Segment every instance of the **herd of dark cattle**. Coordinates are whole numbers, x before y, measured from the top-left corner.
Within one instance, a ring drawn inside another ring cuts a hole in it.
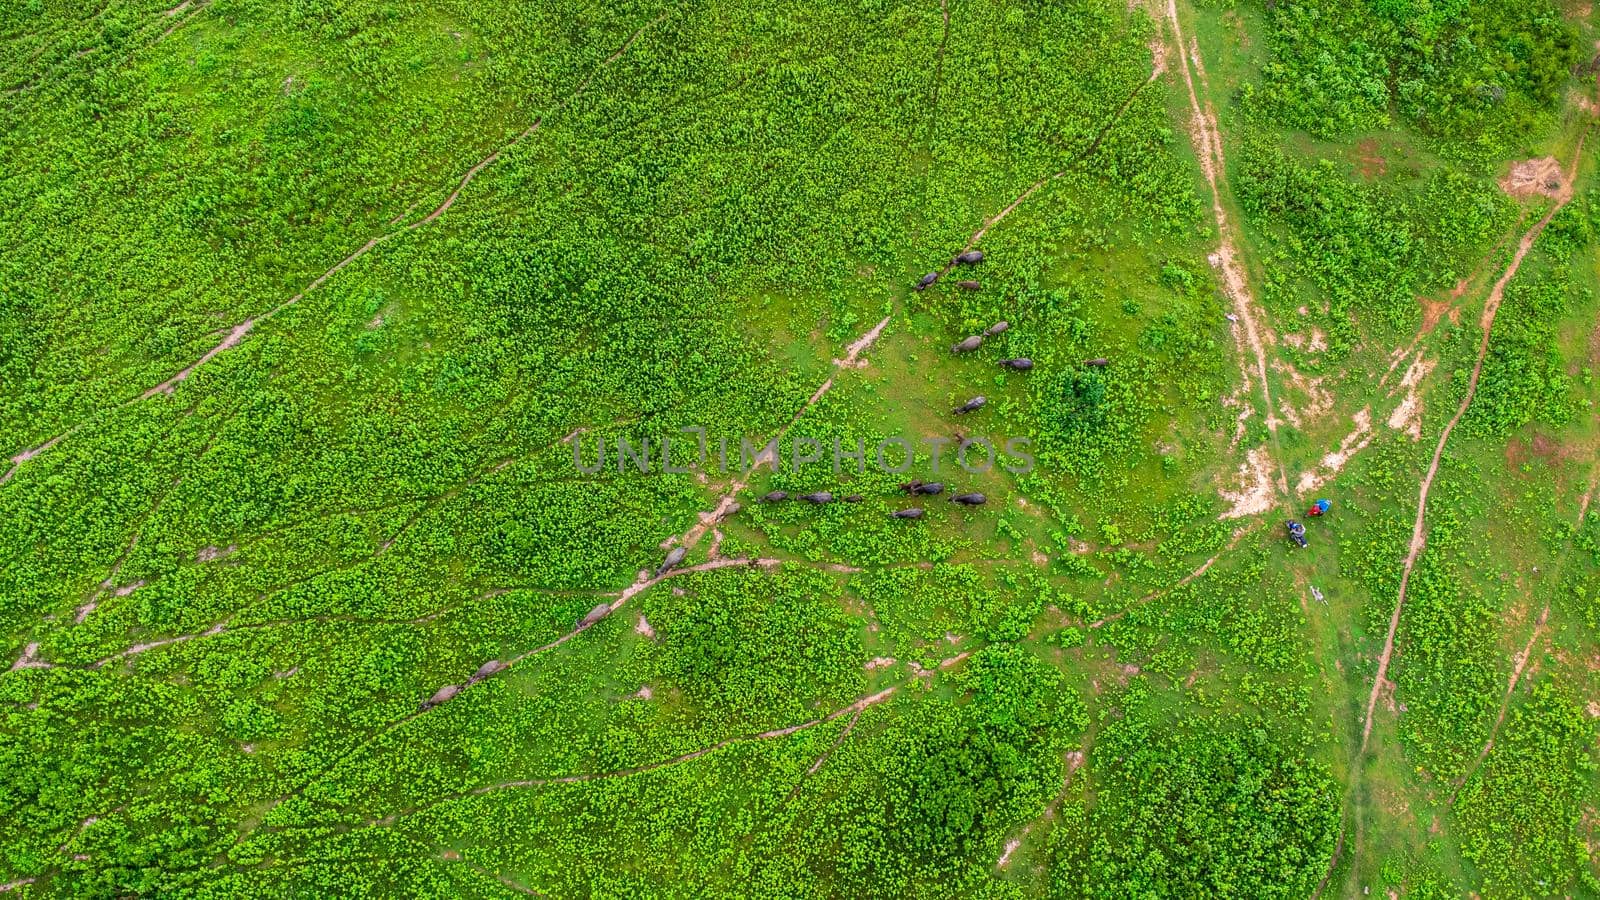
[[[920,292],[935,284],[944,273],[957,266],[972,266],[982,262],[985,256],[982,250],[971,249],[961,253],[942,271],[930,272],[918,281],[913,289]],[[1002,320],[988,327],[980,334],[972,335],[953,345],[952,353],[963,354],[978,350],[984,343],[985,338],[998,336],[1010,328],[1009,322]],[[912,496],[930,496],[944,493],[944,483],[913,480],[902,485],[901,490]],[[987,397],[977,395],[951,411],[957,416],[975,412],[986,405]],[[982,493],[970,492],[952,495],[949,501],[968,506],[983,505],[987,500]],[[1033,368],[1032,360],[1025,357],[1001,359],[999,365],[1017,371],[1027,371]],[[920,519],[925,511],[920,507],[914,506],[892,512],[891,517],[899,519]],[[974,291],[981,289],[981,283],[975,280],[955,281],[957,288]]]
[[[848,503],[859,503],[865,498],[859,494],[853,494],[837,499],[832,493],[824,491],[793,495],[783,490],[774,490],[762,496],[759,500],[764,503],[774,503],[795,500],[818,504],[830,503],[838,499]],[[942,494],[946,488],[942,482],[925,482],[915,479],[900,485],[900,490],[911,496],[926,496]],[[948,500],[966,506],[976,506],[986,503],[986,495],[976,492],[953,494]],[[902,519],[920,518],[924,512],[921,508],[913,507],[892,512],[891,517]],[[678,562],[668,556],[669,566]]]
[[[794,500],[818,505],[836,502],[859,503],[865,499],[861,494],[854,494],[838,497],[828,490],[795,495],[782,490],[773,490],[759,498],[762,503],[776,503]],[[973,266],[986,258],[981,250],[969,250],[960,254],[942,271],[929,272],[915,284],[914,289],[919,292],[935,284],[945,272],[958,266]],[[979,334],[967,337],[952,347],[953,354],[964,354],[979,350],[986,338],[998,336],[1010,328],[1008,321],[998,321]],[[911,498],[943,495],[946,486],[941,482],[926,482],[914,479],[899,486]],[[949,501],[965,506],[983,505],[987,499],[981,492],[951,494]],[[1020,372],[1030,371],[1035,364],[1029,357],[1000,359],[999,366]],[[951,411],[956,415],[965,415],[983,408],[987,402],[987,397],[977,395]],[[656,573],[658,577],[682,562],[686,551],[680,546],[670,553]],[[920,519],[925,511],[919,505],[892,511],[891,517],[897,519]],[[974,280],[955,281],[957,287],[967,290],[981,290],[981,284]],[[1083,366],[1104,367],[1110,362],[1104,358],[1084,360]],[[738,504],[733,504],[724,515],[738,511]]]
[[[419,713],[453,699],[461,690],[504,669],[507,664],[498,660],[492,660],[482,665],[463,685],[445,685],[420,706]],[[759,498],[762,503],[776,503],[792,500],[821,505],[835,502],[858,503],[865,499],[861,494],[852,494],[837,498],[829,490],[793,495],[783,490],[773,490]],[[952,353],[963,354],[979,350],[986,337],[996,337],[1010,328],[1008,321],[998,321],[979,334],[970,336],[952,346]],[[937,496],[945,493],[945,484],[914,479],[900,485],[900,490],[912,498]],[[687,556],[687,548],[679,546],[669,552],[654,574],[658,578],[681,564]],[[587,628],[607,616],[614,608],[608,603],[599,603],[574,626],[578,629]],[[978,492],[951,494],[949,501],[965,506],[980,506],[987,502],[986,496]],[[983,261],[984,253],[979,250],[969,250],[957,255],[945,272],[958,265],[975,265]],[[1030,371],[1034,364],[1029,357],[1001,359],[998,365],[1016,371]],[[984,407],[988,400],[979,394],[952,411],[956,416],[971,413]],[[893,519],[921,519],[925,512],[921,506],[913,506],[890,512]],[[944,272],[931,272],[921,278],[913,289],[920,292],[936,283]],[[981,283],[975,280],[955,281],[957,288],[973,291],[981,290]],[[1103,367],[1109,364],[1107,358],[1084,360],[1084,366]],[[726,517],[739,511],[741,505],[732,502],[721,514]]]
[[[999,321],[978,334],[967,337],[952,347],[952,352],[959,355],[980,349],[986,337],[998,336],[1009,329],[1009,322]],[[817,504],[834,502],[834,495],[826,491],[791,496],[787,491],[774,490],[760,498],[763,503],[775,503],[793,499]],[[911,497],[940,495],[946,490],[944,483],[913,480],[900,486],[901,490]],[[945,268],[944,273],[957,266],[973,266],[985,259],[983,251],[974,249],[962,252]],[[966,506],[977,506],[986,503],[985,495],[976,491],[950,495],[949,501]],[[957,416],[975,412],[987,405],[987,398],[979,394],[951,411]],[[1025,357],[1002,359],[999,365],[1017,371],[1027,371],[1033,368],[1032,360]],[[893,511],[891,517],[897,519],[920,519],[924,513],[923,507],[914,506]],[[935,284],[943,273],[936,271],[923,276],[913,288],[919,292]],[[975,280],[955,281],[957,287],[972,291],[981,290],[981,283]],[[844,502],[855,503],[864,499],[860,494],[853,494],[841,498]]]

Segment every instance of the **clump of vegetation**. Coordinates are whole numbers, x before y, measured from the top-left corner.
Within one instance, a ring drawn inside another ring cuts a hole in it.
[[[1262,84],[1250,99],[1282,124],[1326,136],[1381,129],[1403,123],[1479,159],[1495,159],[1517,145],[1520,134],[1547,112],[1582,50],[1577,31],[1553,3],[1500,4],[1465,2],[1426,4],[1293,0],[1266,6],[1274,60],[1264,69]]]
[[[1082,896],[1114,889],[1167,895],[1194,894],[1299,897],[1313,892],[1332,854],[1339,822],[1338,788],[1324,769],[1277,746],[1261,729],[1236,724],[1205,733],[1159,735],[1146,723],[1128,720],[1104,727],[1096,741],[1096,800],[1086,816],[1090,838],[1063,833],[1057,848],[1062,857],[1054,885],[1057,896]]]

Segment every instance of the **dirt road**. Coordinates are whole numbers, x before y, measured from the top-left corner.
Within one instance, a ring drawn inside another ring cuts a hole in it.
[[[1213,216],[1218,230],[1218,247],[1209,259],[1220,275],[1224,289],[1233,305],[1235,339],[1254,362],[1254,378],[1259,384],[1265,420],[1273,445],[1272,460],[1279,496],[1289,496],[1288,483],[1277,438],[1278,418],[1271,394],[1265,336],[1271,332],[1260,321],[1261,314],[1255,302],[1239,257],[1237,232],[1223,202],[1222,184],[1225,162],[1222,140],[1216,114],[1209,101],[1203,101],[1196,87],[1196,77],[1205,86],[1205,72],[1198,46],[1192,40],[1186,44],[1175,0],[1166,0],[1166,15],[1190,103],[1191,119],[1190,137],[1211,195]],[[1251,373],[1245,358],[1241,356],[1242,393],[1248,391]]]

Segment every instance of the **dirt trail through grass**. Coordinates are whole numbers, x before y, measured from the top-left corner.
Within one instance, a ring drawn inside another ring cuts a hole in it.
[[[538,131],[545,118],[541,116],[509,142],[495,149],[467,170],[455,187],[441,202],[422,218],[371,238],[367,242],[318,276],[301,291],[276,307],[258,317],[248,319],[233,328],[223,341],[167,380],[143,392],[138,399],[148,399],[158,393],[171,393],[198,368],[222,352],[239,344],[259,322],[266,321],[319,288],[336,274],[388,240],[432,223],[453,207],[462,193],[484,169],[498,161],[502,156]],[[638,29],[613,53],[592,70],[569,96],[556,107],[559,111],[584,94],[596,75],[623,56],[646,30],[664,19],[668,14],[664,13]]]
[[[352,749],[335,757],[332,763],[294,790],[273,802],[272,807],[299,796],[333,772],[343,763],[369,747],[384,736],[454,699],[472,685],[504,673],[523,661],[561,646],[613,614],[635,596],[666,579],[688,574],[742,566],[774,567],[781,562],[776,559],[719,557],[694,565],[677,568],[653,575],[643,571],[635,582],[615,594],[615,599],[605,606],[604,614],[594,618],[588,617],[554,640],[513,657],[496,671],[458,686],[461,691],[436,704],[426,704],[417,710],[376,729]],[[676,544],[692,550],[710,529],[733,511],[737,496],[744,490],[763,460],[770,460],[770,454],[763,453],[749,471],[732,482],[713,510],[700,514],[698,522],[680,537]],[[843,358],[832,360],[836,369],[854,368],[892,319],[892,312],[847,348]],[[833,386],[834,376],[830,375],[787,423],[778,430],[769,446],[774,446]],[[243,842],[253,830],[246,828],[236,839],[235,846]],[[765,733],[759,737],[778,736]]]
[[[1354,797],[1361,785],[1363,763],[1369,747],[1378,702],[1388,682],[1387,672],[1393,658],[1398,628],[1402,616],[1410,578],[1417,560],[1426,544],[1426,510],[1428,498],[1448,440],[1471,403],[1480,379],[1489,344],[1493,324],[1507,286],[1549,222],[1570,201],[1588,130],[1587,125],[1579,136],[1568,177],[1550,209],[1521,238],[1512,259],[1490,290],[1480,317],[1481,336],[1476,360],[1468,381],[1467,389],[1456,411],[1440,435],[1427,470],[1419,487],[1418,506],[1393,610],[1367,704],[1359,748],[1352,760],[1346,789],[1348,797]],[[1339,837],[1327,870],[1314,896],[1320,897],[1340,864],[1347,830],[1341,825]],[[1356,862],[1360,858],[1361,832],[1359,823],[1356,827]]]
[[[1462,788],[1481,767],[1490,752],[1507,716],[1514,693],[1532,657],[1535,645],[1546,628],[1550,609],[1548,601],[1544,606],[1521,652],[1515,657],[1513,669],[1498,712],[1488,738],[1471,765],[1453,785],[1447,807],[1453,807]]]
[[[707,747],[654,763],[609,772],[507,781],[476,788],[454,799],[486,794],[509,789],[576,783],[641,774],[697,759],[738,743],[775,739],[792,735],[860,712],[887,699],[898,691],[898,684],[859,699],[848,705],[825,715],[794,725],[723,740]]]
[[[335,275],[385,242],[434,222],[454,205],[468,185],[485,169],[539,130],[547,117],[541,116],[510,141],[497,148],[468,169],[451,192],[424,217],[375,236],[319,275],[298,293],[262,314],[248,318],[231,328],[225,338],[193,362],[162,382],[141,392],[133,399],[119,405],[126,406],[151,398],[158,394],[170,394],[196,371],[223,352],[240,344],[257,325],[272,318],[319,288]],[[559,112],[583,95],[598,74],[623,56],[646,30],[665,19],[669,11],[642,25],[614,52],[594,67],[573,92],[556,106],[554,112]],[[13,457],[13,466],[0,480],[0,485],[9,480],[20,463],[48,449],[63,437],[80,427],[82,423],[39,448]]]
[[[1102,125],[1084,151],[1076,156],[1067,167],[1040,178],[994,215],[986,220],[969,238],[962,251],[974,249],[992,228],[1010,215],[1026,201],[1051,181],[1066,176],[1073,166],[1088,158],[1098,149],[1107,134],[1121,119],[1146,86],[1153,82],[1166,70],[1163,57],[1156,55],[1151,73],[1147,79],[1139,83],[1113,114]],[[957,265],[953,259],[940,270],[941,275],[947,274]]]
[[[1090,623],[1086,627],[1090,629],[1097,629],[1121,619],[1136,609],[1185,586],[1202,576],[1224,555],[1236,547],[1245,535],[1255,530],[1257,523],[1235,530],[1228,544],[1189,573],[1170,586],[1147,594],[1131,603],[1127,608]]]
[[[1053,822],[1065,797],[1072,784],[1074,775],[1083,764],[1086,758],[1085,750],[1079,749],[1068,752],[1065,761],[1066,770],[1061,788],[1040,816],[1026,823],[1014,838],[1010,839],[1005,843],[1002,853],[996,863],[996,867],[1003,869],[1007,867],[1013,855],[1022,845],[1036,824]]]
[[[1495,720],[1484,744],[1471,765],[1454,784],[1447,806],[1453,808],[1462,789],[1481,768],[1493,748],[1507,716],[1516,690],[1530,663],[1539,640],[1547,632],[1550,603],[1546,601],[1521,651],[1514,659],[1514,665]],[[1600,467],[1596,467],[1581,499],[1572,537],[1568,539],[1560,558],[1550,569],[1550,575],[1559,578],[1572,551],[1577,533],[1583,527],[1596,486],[1600,483]]]
[[[1428,497],[1448,440],[1472,401],[1480,379],[1489,344],[1492,327],[1506,287],[1546,226],[1573,196],[1572,185],[1587,134],[1586,130],[1579,138],[1570,173],[1550,210],[1524,234],[1510,263],[1491,289],[1480,318],[1481,339],[1475,363],[1469,378],[1466,391],[1456,411],[1440,435],[1427,470],[1420,484],[1418,505],[1407,555],[1404,561],[1396,601],[1368,703],[1362,734],[1361,751],[1365,752],[1369,743],[1376,708],[1393,654],[1396,634],[1402,613],[1410,578],[1416,562],[1426,543],[1426,510]]]
[[[11,465],[0,478],[0,485],[4,484],[13,477],[22,464],[47,451],[53,447],[67,435],[61,434],[34,448],[22,451],[12,456],[10,460]]]
[[[1211,194],[1213,215],[1218,231],[1218,247],[1209,260],[1220,274],[1225,291],[1233,303],[1233,312],[1237,319],[1235,337],[1254,360],[1254,377],[1259,383],[1266,425],[1273,444],[1273,464],[1279,496],[1288,497],[1289,491],[1277,434],[1278,419],[1272,399],[1268,375],[1266,327],[1258,321],[1258,311],[1239,257],[1237,233],[1223,202],[1225,159],[1218,120],[1209,100],[1203,101],[1195,83],[1198,77],[1202,89],[1207,88],[1205,71],[1198,45],[1191,40],[1186,44],[1175,0],[1166,0],[1166,14],[1191,107],[1190,137]],[[1242,393],[1248,391],[1251,375],[1245,359],[1241,357]]]
[[[421,805],[402,810],[366,823],[366,828],[387,828],[403,819],[453,802],[507,790],[580,783],[639,775],[698,759],[734,745],[787,737],[850,716],[852,721],[845,731],[852,729],[855,720],[863,711],[888,699],[899,691],[903,684],[894,684],[826,714],[794,725],[731,737],[702,748],[652,763],[604,772],[520,779],[502,781],[447,795]],[[808,774],[821,766],[816,763]]]

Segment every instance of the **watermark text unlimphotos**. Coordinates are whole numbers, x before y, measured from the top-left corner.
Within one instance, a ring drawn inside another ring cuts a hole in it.
[[[600,436],[586,442],[581,434],[571,438],[574,465],[580,473],[595,474],[608,468],[620,472],[684,474],[711,471],[744,473],[761,464],[783,472],[830,466],[834,475],[849,470],[863,475],[870,469],[891,474],[903,474],[911,470],[919,452],[926,454],[932,474],[938,474],[948,461],[968,473],[983,473],[997,467],[1013,474],[1031,473],[1035,459],[1027,452],[1032,443],[1028,437],[993,438],[982,436],[962,437],[925,436],[914,439],[896,435],[877,440],[809,437],[773,438],[765,442],[747,437],[709,437],[705,428],[687,427],[672,435],[639,438],[637,443],[620,436],[610,440]]]

